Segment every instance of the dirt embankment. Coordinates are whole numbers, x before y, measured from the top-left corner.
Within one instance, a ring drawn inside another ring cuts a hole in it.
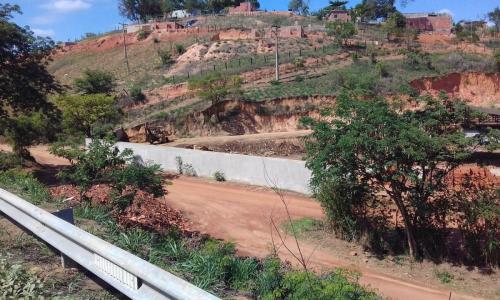
[[[319,110],[323,107],[333,104],[335,96],[306,96],[304,97],[282,98],[259,102],[251,102],[236,100],[229,100],[218,103],[200,112],[193,113],[186,117],[184,121],[177,119],[156,122],[153,126],[158,126],[162,127],[173,136],[181,136],[186,133],[196,136],[231,135],[238,135],[258,133],[295,131],[300,128],[300,119],[304,117],[319,117]],[[145,142],[146,140],[144,125],[140,125],[125,130],[130,142]]]
[[[416,80],[411,82],[411,86],[415,88],[422,93],[427,93],[433,95],[438,95],[442,90],[451,97],[467,100],[472,106],[489,108],[491,107],[500,108],[500,73],[473,73],[453,73],[439,77],[428,77]]]

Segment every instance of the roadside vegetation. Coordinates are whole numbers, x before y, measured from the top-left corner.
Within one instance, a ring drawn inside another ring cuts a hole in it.
[[[147,166],[132,163],[124,164],[134,154],[129,151],[117,153],[110,142],[96,140],[89,147],[88,152],[81,151],[75,163],[62,171],[60,177],[71,182],[81,190],[82,200],[72,204],[75,209],[77,223],[85,227],[91,220],[93,225],[86,229],[112,243],[164,269],[182,277],[200,287],[211,291],[221,296],[244,294],[263,299],[287,298],[294,299],[312,298],[317,299],[345,298],[352,299],[380,299],[377,295],[368,291],[356,282],[360,275],[340,269],[320,276],[307,271],[299,271],[273,255],[261,260],[254,258],[243,258],[236,256],[235,245],[214,239],[204,235],[190,234],[172,223],[170,227],[165,223],[157,229],[132,222],[124,221],[128,211],[133,208],[138,195],[142,193],[158,196],[163,194],[164,179],[155,166]],[[67,202],[52,198],[45,187],[26,171],[7,170],[0,174],[0,187],[19,193],[27,199],[41,206],[47,205],[68,206]],[[88,191],[88,186],[98,184],[106,184],[112,187],[103,203],[90,198],[82,191]],[[72,159],[74,154],[68,154]]]

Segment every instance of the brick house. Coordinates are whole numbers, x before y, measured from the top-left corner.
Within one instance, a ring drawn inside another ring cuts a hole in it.
[[[256,9],[255,5],[253,3],[249,2],[242,2],[236,7],[231,7],[228,12],[230,15],[233,14],[243,14],[255,11]]]
[[[421,32],[423,31],[439,33],[444,34],[450,34],[452,30],[453,26],[453,22],[451,16],[447,14],[440,14],[418,13],[412,13],[410,14],[403,14],[406,18],[406,28],[416,30]]]
[[[333,21],[350,22],[352,19],[351,14],[350,16],[350,11],[346,10],[333,10],[329,15],[327,18],[329,21]]]

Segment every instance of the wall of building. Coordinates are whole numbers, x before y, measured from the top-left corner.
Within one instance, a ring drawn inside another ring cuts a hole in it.
[[[304,161],[254,156],[195,150],[154,145],[129,143],[120,142],[115,145],[121,150],[128,148],[132,150],[142,162],[150,162],[161,165],[163,170],[168,171],[177,172],[178,166],[176,161],[176,157],[181,157],[184,164],[190,164],[196,172],[197,176],[208,177],[212,177],[216,171],[220,171],[224,173],[226,180],[267,187],[278,187],[282,189],[306,194],[310,194],[309,182],[311,175],[310,170],[306,168]],[[87,139],[87,145],[91,142]]]
[[[351,16],[350,16],[348,11],[334,11],[328,16],[328,20],[330,21],[334,21],[349,22],[352,20]]]

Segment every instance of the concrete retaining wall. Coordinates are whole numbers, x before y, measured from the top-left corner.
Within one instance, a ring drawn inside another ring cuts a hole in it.
[[[311,175],[310,169],[305,168],[305,161],[234,154],[204,151],[178,148],[152,145],[119,142],[115,145],[121,150],[128,148],[130,149],[145,162],[150,162],[158,164],[166,171],[177,171],[177,167],[176,157],[181,157],[184,164],[190,164],[196,172],[197,176],[212,177],[216,171],[220,171],[224,173],[226,180],[231,181],[236,181],[253,185],[269,187],[277,187],[282,189],[306,194],[310,194],[309,182]]]

